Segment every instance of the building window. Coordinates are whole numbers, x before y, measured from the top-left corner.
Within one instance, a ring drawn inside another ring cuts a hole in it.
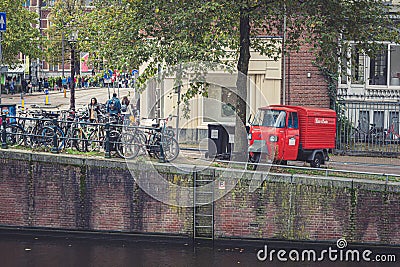
[[[384,125],[384,112],[382,111],[374,111],[373,118],[374,123],[377,130],[383,131]]]
[[[236,99],[235,94],[233,90],[233,88],[228,88],[222,87],[221,96],[221,116],[224,117],[230,117],[235,115],[235,105]]]
[[[369,111],[359,111],[359,115],[358,128],[361,133],[368,133],[370,124],[369,113]]]
[[[365,65],[366,57],[364,53],[355,45],[351,45],[345,53],[345,54],[342,58],[342,64],[341,79],[341,83],[344,84],[348,83],[355,84],[365,84]]]
[[[232,88],[228,88],[215,85],[211,85],[208,89],[208,96],[203,98],[203,122],[212,122],[233,123],[235,120],[235,94]]]
[[[54,64],[49,64],[49,71],[58,71],[58,65],[57,64],[53,65]]]
[[[377,54],[375,58],[371,58],[370,61],[370,67],[369,84],[372,85],[387,85],[387,71],[388,61],[387,52],[388,54],[387,48],[383,48],[381,52]]]
[[[390,85],[395,86],[400,86],[400,46],[398,45],[390,45],[390,71]]]
[[[30,0],[26,0],[28,1],[24,1],[26,2],[22,5],[25,7],[30,7],[31,3],[30,4]]]
[[[54,6],[55,0],[42,0],[42,6]]]
[[[400,86],[400,45],[391,44],[389,45],[385,45],[381,51],[377,53],[375,57],[372,58],[368,57],[352,43],[347,50],[342,52],[339,69],[340,73],[340,84],[344,85],[347,84],[364,84],[367,80],[369,85],[392,86]],[[366,70],[369,68],[368,73]]]

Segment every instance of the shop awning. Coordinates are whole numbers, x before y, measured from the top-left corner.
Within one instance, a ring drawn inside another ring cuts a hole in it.
[[[22,73],[21,74],[25,73],[25,67],[23,66],[19,66],[21,67],[9,68],[8,67],[8,72],[6,73],[14,73],[18,74]]]

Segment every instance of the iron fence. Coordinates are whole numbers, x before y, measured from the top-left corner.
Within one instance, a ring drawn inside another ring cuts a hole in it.
[[[400,114],[400,102],[379,102],[357,101],[343,101],[338,103],[337,110],[338,119],[337,124],[337,136],[336,149],[340,152],[344,154],[397,156],[400,155],[400,126],[399,122]]]

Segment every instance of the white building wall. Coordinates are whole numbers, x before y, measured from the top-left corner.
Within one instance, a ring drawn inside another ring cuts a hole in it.
[[[209,98],[197,96],[189,101],[190,112],[188,113],[189,117],[184,117],[183,105],[181,104],[179,112],[179,128],[188,131],[196,132],[202,129],[203,135],[209,123],[216,122],[233,125],[235,121],[235,116],[225,116],[222,110],[222,106],[227,103],[221,103],[222,99],[222,86],[234,90],[236,87],[236,80],[237,76],[232,77],[232,75],[224,73],[221,71],[212,71],[207,77],[207,81],[213,83],[209,89]],[[252,53],[249,67],[247,101],[248,105],[247,112],[248,116],[255,113],[259,107],[280,103],[281,85],[281,60],[276,61],[256,53]],[[174,79],[172,77],[164,79],[163,83],[151,85],[141,94],[141,117],[149,117],[151,106],[156,105],[156,100],[154,90],[158,92],[163,92],[161,104],[160,117],[166,117],[177,114],[177,108],[178,96],[174,88]],[[183,81],[182,94],[187,88],[187,80]],[[176,125],[176,117],[168,124],[174,128]],[[198,134],[191,133],[192,138],[198,139]]]

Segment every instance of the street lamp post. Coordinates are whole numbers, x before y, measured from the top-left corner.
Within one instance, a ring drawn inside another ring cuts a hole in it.
[[[62,77],[63,79],[65,75],[64,71],[65,73],[65,61],[64,63],[65,59],[65,57],[64,53],[65,55],[64,49],[65,51],[64,46],[64,31],[62,31]]]
[[[70,74],[71,78],[70,89],[70,110],[75,110],[75,46],[77,41],[76,34],[77,33],[73,33],[68,41],[70,45],[71,51],[71,70]]]
[[[2,60],[3,62],[2,53],[2,31],[0,31],[0,80],[2,76]],[[2,91],[1,80],[0,82],[0,103],[1,105],[2,97]]]

